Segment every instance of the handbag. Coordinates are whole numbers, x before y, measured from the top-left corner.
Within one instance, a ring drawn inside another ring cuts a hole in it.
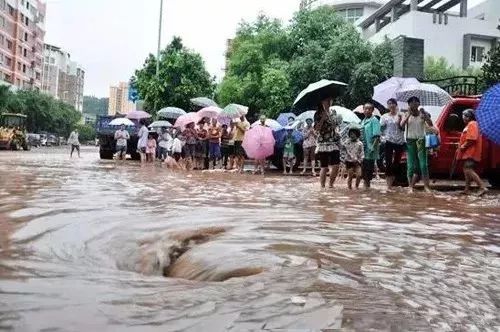
[[[430,134],[426,134],[425,139],[425,144],[426,148],[431,149],[432,149],[436,148],[440,146],[440,141],[439,136],[433,133],[428,133]]]

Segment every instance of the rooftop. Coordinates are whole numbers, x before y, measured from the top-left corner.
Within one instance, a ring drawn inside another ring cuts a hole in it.
[[[374,24],[379,20],[383,20],[390,13],[394,20],[412,9],[417,11],[433,13],[438,12],[445,12],[454,7],[460,4],[460,16],[467,16],[467,0],[390,0],[371,15],[364,19],[360,24],[361,28],[365,29]]]

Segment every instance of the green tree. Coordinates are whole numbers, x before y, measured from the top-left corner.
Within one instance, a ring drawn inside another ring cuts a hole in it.
[[[134,79],[136,80],[138,91],[141,98],[145,103],[145,109],[151,113],[155,113],[155,105],[157,109],[168,106],[174,106],[182,108],[186,110],[190,108],[190,99],[195,97],[204,96],[212,96],[214,89],[214,79],[210,76],[200,55],[184,47],[180,38],[175,37],[171,43],[160,54],[159,78],[156,77],[156,57],[150,54],[143,65],[142,69],[136,70]]]
[[[95,140],[96,136],[96,132],[94,127],[92,125],[86,124],[79,124],[79,125],[75,127],[78,129],[79,133],[79,139],[82,141],[91,141]]]
[[[480,76],[480,70],[470,67],[465,70],[456,67],[448,63],[448,61],[443,57],[438,58],[428,56],[430,57],[426,57],[424,64],[424,76],[425,80],[436,80],[449,78],[457,76]]]
[[[497,45],[497,47],[492,49],[488,54],[485,64],[482,67],[482,77],[484,81],[485,87],[486,88],[490,87],[496,84],[500,83],[500,45]]]

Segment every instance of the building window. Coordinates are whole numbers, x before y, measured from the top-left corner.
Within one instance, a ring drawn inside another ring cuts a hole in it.
[[[3,65],[4,57],[4,56],[1,52],[0,54],[0,65]]]
[[[28,1],[26,4],[26,8],[29,10],[30,9],[30,5]]]
[[[9,14],[14,17],[15,13],[15,11],[13,7],[9,5],[8,7],[9,11]]]
[[[7,41],[7,47],[10,51],[11,49],[12,51],[13,45],[12,41],[8,40]]]
[[[28,34],[26,31],[24,34],[24,41],[26,41],[27,43],[28,39]]]
[[[28,26],[29,26],[29,18],[27,17],[25,17],[25,25]]]
[[[0,10],[5,10],[6,8],[6,0],[0,0]]]
[[[344,9],[337,11],[337,14],[343,18],[347,21],[353,23],[357,20],[363,16],[363,8],[347,8],[349,9]]]
[[[5,18],[2,16],[0,16],[0,28],[5,28]]]
[[[26,73],[26,65],[24,64],[23,63],[22,68],[23,73]]]
[[[4,36],[2,35],[0,35],[0,46],[3,46],[4,42]]]
[[[7,57],[5,57],[5,62],[6,66],[11,67],[12,63],[12,62],[11,58]]]
[[[27,57],[27,49],[24,49],[23,52],[24,57]]]
[[[20,71],[22,68],[20,61],[19,63],[18,61],[17,66],[18,70]]]
[[[483,62],[484,58],[485,48],[483,47],[476,46],[472,46],[471,51],[471,62]]]

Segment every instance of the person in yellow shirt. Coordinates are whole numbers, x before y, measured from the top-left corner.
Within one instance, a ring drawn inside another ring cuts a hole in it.
[[[240,116],[240,121],[235,123],[234,141],[235,155],[235,159],[236,169],[241,173],[243,172],[245,159],[246,158],[246,154],[242,146],[242,143],[246,132],[250,127],[250,123],[246,120],[245,116]]]

